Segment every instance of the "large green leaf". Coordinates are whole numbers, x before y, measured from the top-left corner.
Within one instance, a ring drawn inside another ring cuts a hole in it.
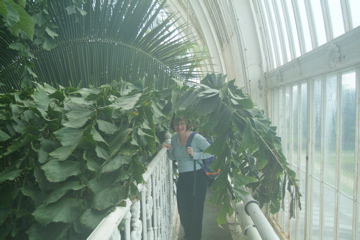
[[[122,126],[121,128],[115,137],[110,143],[109,151],[110,153],[110,158],[111,158],[118,154],[120,150],[123,146],[124,142],[127,140],[128,136],[132,129],[125,126]]]
[[[258,180],[258,179],[248,176],[247,176],[240,174],[234,174],[233,176],[234,182],[234,186],[238,188],[247,184],[257,182]]]
[[[83,135],[83,133],[82,129],[81,129],[65,127],[60,129],[54,133],[59,141],[61,142],[62,146],[76,146],[80,141]]]
[[[4,170],[0,173],[0,183],[1,183],[7,180],[13,180],[20,176],[23,171],[23,169],[18,169],[8,168]]]
[[[111,172],[119,169],[122,165],[130,163],[131,159],[131,156],[125,156],[119,155],[115,157],[106,162],[102,167],[101,173],[107,172]]]
[[[3,142],[11,138],[7,133],[1,130],[0,131],[0,142]]]
[[[60,182],[66,180],[68,177],[80,174],[81,173],[82,163],[68,160],[66,161],[60,161],[52,160],[47,163],[41,167],[44,171],[47,178],[50,182]]]
[[[7,151],[4,153],[2,154],[7,155],[21,149],[22,147],[26,146],[32,142],[37,140],[37,137],[31,134],[28,134],[23,137],[24,138],[19,139],[15,139],[12,144],[12,145],[8,147]]]
[[[68,198],[64,198],[54,203],[46,205],[40,205],[32,214],[37,221],[43,225],[46,225],[52,222],[56,222],[71,223],[78,219],[85,210],[84,201],[80,199]]]
[[[27,233],[29,236],[29,240],[48,240],[50,239],[55,240],[62,239],[66,235],[67,231],[71,226],[70,224],[67,224],[59,222],[60,223],[51,223],[45,226],[43,226],[39,224],[35,224],[30,227],[27,231]]]
[[[97,226],[102,220],[104,218],[108,215],[108,211],[103,211],[95,210],[90,208],[85,211],[80,218],[81,223],[88,227],[92,229],[95,229]]]
[[[85,150],[83,156],[83,157],[86,161],[87,168],[91,171],[98,172],[101,166],[101,163],[95,159],[91,153],[89,155]]]
[[[69,158],[69,157],[73,152],[76,148],[78,146],[74,145],[69,145],[71,146],[66,146],[58,148],[48,154],[48,155],[54,159],[61,161],[63,161]]]
[[[43,87],[39,84],[38,84],[36,89],[34,93],[32,94],[32,98],[33,98],[36,105],[39,108],[46,111],[47,110],[50,103],[50,101],[49,97],[46,93]]]
[[[18,36],[22,31],[26,34],[29,39],[32,39],[34,34],[34,22],[31,16],[26,12],[24,8],[13,1],[11,0],[0,0],[0,14],[4,19],[9,27],[11,32],[16,36]]]
[[[91,115],[95,112],[88,110],[81,111],[79,110],[77,111],[71,111],[66,114],[66,116],[68,119],[68,121],[63,123],[64,126],[71,128],[80,128],[84,126],[85,124],[89,119]]]
[[[47,194],[45,192],[38,188],[26,186],[22,188],[21,191],[24,195],[29,197],[34,201],[35,205],[36,206],[40,205],[44,200],[47,196]]]
[[[113,134],[118,131],[118,127],[117,127],[113,124],[109,122],[102,120],[97,120],[97,124],[99,128],[99,130],[107,134]]]
[[[106,142],[99,132],[98,132],[94,126],[91,128],[91,133],[94,140],[99,142],[103,142],[106,143]]]
[[[247,150],[252,153],[259,148],[259,144],[255,136],[251,122],[248,120],[246,120],[246,124],[241,140],[241,145],[240,143],[241,148],[243,151]]]
[[[122,201],[127,198],[125,190],[118,184],[114,184],[108,188],[104,189],[101,191],[96,192],[94,196],[93,203],[92,207],[97,210],[103,210],[115,205],[119,204]]]
[[[136,94],[120,97],[115,100],[113,104],[109,105],[114,109],[121,109],[127,111],[125,110],[130,110],[134,108],[137,102],[141,96],[141,93]]]
[[[71,190],[75,191],[83,188],[84,186],[84,185],[77,181],[69,181],[63,183],[57,188],[52,191],[49,195],[42,203],[46,205],[57,201],[61,198],[68,192]]]
[[[109,154],[107,150],[99,146],[98,145],[95,149],[95,151],[98,157],[103,159],[106,160],[109,158]]]

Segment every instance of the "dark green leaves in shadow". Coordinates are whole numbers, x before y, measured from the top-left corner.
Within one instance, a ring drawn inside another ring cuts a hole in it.
[[[91,89],[60,88],[56,89],[46,84],[38,84],[36,89],[26,89],[0,95],[0,132],[1,136],[0,159],[0,195],[5,197],[0,198],[0,218],[1,223],[0,230],[4,239],[10,234],[14,237],[36,239],[43,239],[45,235],[52,239],[62,238],[73,239],[85,239],[106,214],[127,198],[133,199],[139,196],[137,185],[143,181],[142,176],[146,169],[145,165],[152,159],[156,152],[159,141],[156,135],[158,127],[165,118],[157,105],[164,100],[157,98],[161,95],[152,89],[141,90],[131,85],[120,82]]]

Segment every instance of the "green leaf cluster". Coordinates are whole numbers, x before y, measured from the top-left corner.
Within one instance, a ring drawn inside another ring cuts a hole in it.
[[[160,113],[158,104],[163,100],[158,100],[158,92],[147,89],[143,90],[130,83],[120,82],[98,88],[86,88],[80,89],[60,87],[56,89],[47,84],[37,84],[36,88],[17,91],[0,95],[0,196],[0,239],[85,239],[101,220],[105,216],[117,205],[127,198],[137,198],[139,193],[135,184],[143,182],[142,175],[146,168],[146,164],[152,159],[159,144],[156,133],[162,130],[160,123],[164,119]]]
[[[269,204],[272,213],[279,211],[286,190],[290,192],[292,197],[290,204],[291,210],[300,205],[300,194],[295,174],[290,168],[282,152],[280,138],[276,136],[276,130],[248,96],[231,81],[225,82],[226,76],[219,74],[209,74],[198,85],[190,87],[177,80],[172,87],[158,91],[151,88],[142,89],[141,84],[118,82],[96,88],[54,88],[47,84],[37,84],[36,89],[25,89],[0,95],[0,193],[5,197],[0,199],[0,240],[7,237],[36,239],[55,238],[83,239],[116,205],[120,205],[125,198],[138,198],[136,184],[142,182],[142,177],[147,165],[158,149],[161,138],[169,129],[169,121],[167,116],[177,115],[192,120],[197,131],[208,137],[213,137],[213,144],[206,150],[218,157],[211,167],[215,169],[220,168],[222,172],[212,185],[216,193],[212,201],[222,207],[218,216],[218,224],[226,223],[226,214],[232,214],[231,200],[241,201],[242,185],[252,188],[254,196],[261,204]]]
[[[293,199],[290,205],[291,210],[300,205],[300,193],[295,174],[289,166],[282,152],[281,139],[276,136],[276,129],[266,117],[263,112],[256,107],[248,95],[244,94],[242,90],[237,87],[234,80],[225,82],[226,76],[219,74],[208,74],[197,87],[190,87],[180,84],[173,88],[167,107],[167,114],[171,115],[175,113],[193,121],[197,131],[208,137],[213,139],[213,143],[206,151],[217,156],[217,158],[211,167],[215,169],[221,168],[221,173],[211,186],[216,192],[213,202],[222,206],[218,219],[219,224],[226,223],[226,213],[232,214],[233,210],[230,203],[232,199],[241,201],[241,186],[246,186],[252,189],[254,197],[263,205],[268,203],[272,214],[279,211],[286,187],[290,192]],[[234,198],[229,198],[229,191]]]

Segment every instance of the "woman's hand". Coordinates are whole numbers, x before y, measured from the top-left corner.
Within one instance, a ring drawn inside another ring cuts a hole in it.
[[[192,147],[187,147],[187,153],[193,157],[194,157],[194,151]]]
[[[172,148],[172,145],[170,144],[164,144],[163,143],[162,148],[164,147],[168,148],[166,149],[168,150]]]

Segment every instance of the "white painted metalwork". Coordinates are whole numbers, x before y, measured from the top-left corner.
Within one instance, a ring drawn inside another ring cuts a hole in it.
[[[177,216],[176,204],[174,200],[174,191],[172,161],[168,160],[166,148],[162,148],[147,167],[147,171],[143,174],[144,184],[139,184],[138,188],[141,194],[141,199],[133,202],[128,199],[125,200],[125,207],[118,207],[100,222],[100,223],[87,239],[90,240],[121,240],[122,236],[126,240],[167,240],[172,239],[175,231],[175,219]],[[118,226],[124,221],[124,230],[119,233]],[[171,135],[166,133],[166,142],[169,143]]]

